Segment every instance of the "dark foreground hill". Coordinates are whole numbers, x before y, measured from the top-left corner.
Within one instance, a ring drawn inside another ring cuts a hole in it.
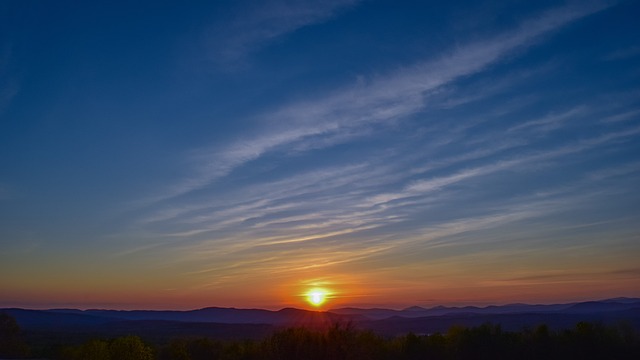
[[[408,360],[419,359],[442,360],[515,359],[523,360],[606,359],[635,360],[640,358],[640,333],[624,325],[610,326],[581,322],[569,329],[552,331],[545,325],[519,331],[506,331],[500,325],[486,324],[475,327],[454,326],[445,333],[426,335],[406,334],[392,337],[379,335],[370,330],[361,330],[349,325],[335,324],[322,329],[312,329],[305,327],[295,327],[276,330],[260,339],[252,340],[218,340],[206,337],[192,338],[177,337],[165,343],[150,342],[137,336],[123,336],[115,338],[93,338],[76,345],[67,343],[38,349],[32,353],[53,360],[220,360],[285,360],[289,359],[322,360],[358,359],[375,360]]]

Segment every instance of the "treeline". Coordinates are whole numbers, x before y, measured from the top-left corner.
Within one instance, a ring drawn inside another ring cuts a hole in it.
[[[15,319],[6,313],[0,312],[0,358],[22,358],[30,355],[30,351],[22,336],[20,328]]]
[[[402,360],[421,359],[447,360],[482,359],[640,359],[640,334],[631,326],[623,324],[615,326],[581,322],[571,329],[552,331],[545,325],[516,332],[503,330],[500,325],[486,324],[476,327],[452,327],[447,332],[424,335],[408,334],[391,338],[381,336],[371,331],[358,329],[349,324],[335,324],[325,329],[289,328],[277,331],[260,340],[216,340],[208,338],[182,338],[159,344],[152,344],[144,341],[138,336],[125,336],[112,339],[93,339],[78,345],[61,345],[39,349],[30,353],[29,344],[38,349],[38,345],[25,342],[14,319],[0,312],[0,358],[25,358],[31,356],[56,360],[212,360],[216,359],[251,360],[299,359],[314,360],[329,359],[333,360],[384,359]]]
[[[640,359],[640,336],[629,326],[607,326],[589,323],[579,323],[572,330],[550,331],[544,324],[534,329],[517,332],[503,331],[499,325],[486,324],[478,327],[452,327],[447,333],[426,335],[409,334],[392,338],[385,338],[367,330],[359,330],[349,325],[336,324],[325,330],[302,328],[290,328],[275,332],[263,340],[253,341],[223,341],[204,338],[196,339],[176,339],[165,345],[154,348],[133,335],[108,341],[92,340],[83,345],[64,349],[59,360],[173,360],[254,359],[258,360],[293,359],[321,360],[362,359],[506,359]]]

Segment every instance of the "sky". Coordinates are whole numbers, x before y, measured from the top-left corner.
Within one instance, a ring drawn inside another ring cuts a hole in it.
[[[640,1],[412,1],[340,0],[190,1],[4,1],[0,2],[0,307],[51,308],[192,309],[210,306],[277,309],[288,307],[309,308],[303,294],[316,287],[329,292],[323,309],[347,306],[402,308],[412,306],[553,303],[640,296],[640,26]]]

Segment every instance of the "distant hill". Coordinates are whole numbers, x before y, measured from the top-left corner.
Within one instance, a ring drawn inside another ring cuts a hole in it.
[[[438,332],[444,333],[453,326],[475,327],[486,323],[499,324],[502,329],[510,331],[520,331],[526,328],[532,329],[545,323],[550,329],[568,329],[573,327],[579,322],[592,322],[613,325],[624,323],[640,331],[640,307],[635,308],[622,311],[584,313],[546,312],[494,314],[453,314],[412,318],[396,317],[380,320],[371,320],[358,323],[359,328],[370,329],[387,336],[395,336],[412,332],[418,334],[430,334]]]
[[[332,313],[344,315],[356,315],[364,317],[370,320],[383,320],[391,317],[414,318],[433,316],[460,314],[482,314],[487,315],[508,314],[531,313],[585,313],[609,311],[620,311],[640,307],[640,298],[617,298],[598,301],[592,301],[577,303],[543,305],[539,304],[532,305],[528,304],[511,304],[498,306],[494,305],[483,307],[468,306],[464,307],[452,307],[438,306],[431,308],[425,308],[416,306],[400,310],[381,309],[377,308],[370,309],[350,308],[343,308],[328,310]]]
[[[287,308],[275,311],[256,309],[216,308],[212,307],[197,310],[185,311],[163,311],[141,310],[128,311],[114,310],[82,310],[68,309],[32,310],[12,308],[0,310],[13,316],[21,327],[26,328],[76,327],[99,326],[120,322],[151,321],[157,321],[191,323],[246,324],[260,324],[298,326],[316,326],[338,322],[345,322],[352,321],[357,317],[324,312],[309,311],[291,308]]]
[[[443,332],[454,325],[475,326],[488,322],[499,324],[508,330],[520,330],[526,327],[531,328],[543,323],[557,329],[573,327],[578,321],[593,321],[605,323],[615,323],[623,321],[640,330],[640,299],[626,298],[618,298],[565,304],[541,305],[515,304],[481,307],[448,307],[440,306],[429,308],[415,306],[401,310],[377,308],[372,309],[344,308],[321,312],[287,308],[276,311],[260,309],[244,309],[212,307],[187,311],[162,311],[140,310],[129,311],[92,309],[88,310],[65,309],[35,310],[12,308],[0,310],[13,316],[26,333],[36,337],[53,338],[69,333],[75,334],[80,338],[92,336],[117,336],[133,334],[149,337],[162,341],[177,336],[204,336],[218,338],[258,338],[278,328],[291,326],[324,327],[336,323],[351,323],[360,328],[370,329],[382,334],[393,335],[410,332],[419,333]]]

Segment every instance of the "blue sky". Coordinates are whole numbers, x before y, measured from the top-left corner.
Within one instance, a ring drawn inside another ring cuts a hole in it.
[[[268,307],[300,306],[300,293],[319,285],[332,291],[331,305],[375,306],[568,301],[619,296],[640,296],[638,257],[640,253],[640,42],[639,4],[633,1],[441,2],[339,1],[198,2],[188,6],[170,2],[88,2],[6,1],[0,4],[0,264],[0,305],[34,307],[192,308],[206,306]]]

